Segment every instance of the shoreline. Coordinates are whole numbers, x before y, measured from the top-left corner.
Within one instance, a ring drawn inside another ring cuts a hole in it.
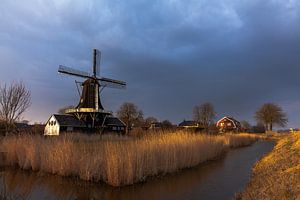
[[[237,200],[264,199],[292,200],[292,199],[300,199],[300,132],[296,132],[280,136],[271,137],[276,143],[276,144],[272,151],[267,154],[263,157],[253,166],[251,178],[249,182],[242,192],[239,193],[233,198]]]
[[[76,141],[64,138],[52,138],[55,140],[44,140],[40,138],[12,138],[6,141],[7,159],[7,166],[17,166],[22,169],[27,169],[35,171],[42,171],[63,176],[70,176],[93,182],[104,182],[112,186],[118,187],[143,182],[158,176],[162,176],[197,166],[209,160],[214,160],[223,156],[228,149],[250,145],[259,138],[253,135],[245,134],[215,136],[197,135],[182,133],[171,134],[163,135],[148,136],[144,139],[121,141],[111,141],[105,142],[101,141],[85,142],[85,140]],[[25,144],[36,144],[34,148],[26,146]],[[205,154],[199,153],[204,151],[205,149]],[[14,145],[14,149],[9,147]],[[21,156],[21,160],[17,159]],[[36,146],[46,149],[41,149]],[[51,153],[50,149],[54,150]]]

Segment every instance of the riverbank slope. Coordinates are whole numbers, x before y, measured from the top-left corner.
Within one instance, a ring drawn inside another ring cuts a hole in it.
[[[238,195],[236,199],[241,199],[245,200],[252,199],[276,199],[280,200],[289,199],[300,199],[300,132],[289,134],[284,136],[278,140],[277,144],[273,150],[266,156],[256,163],[253,169],[253,174],[249,184],[246,188],[242,193]]]

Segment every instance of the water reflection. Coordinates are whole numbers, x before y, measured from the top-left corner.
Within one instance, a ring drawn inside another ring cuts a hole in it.
[[[2,195],[14,199],[110,199],[114,200],[125,199],[210,199],[229,199],[248,182],[251,170],[251,167],[262,154],[272,149],[274,143],[261,141],[252,146],[231,151],[223,158],[219,160],[210,162],[195,168],[184,170],[175,174],[149,180],[145,183],[119,188],[114,188],[104,184],[87,182],[72,178],[67,178],[38,172],[34,173],[27,171],[8,169],[2,170],[0,181],[0,200]]]

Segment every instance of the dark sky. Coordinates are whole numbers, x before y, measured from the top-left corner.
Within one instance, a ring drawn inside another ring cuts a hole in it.
[[[97,48],[102,51],[101,70],[102,76],[127,81],[127,90],[106,89],[102,94],[102,102],[107,110],[116,111],[123,102],[133,102],[144,111],[145,117],[154,116],[161,120],[168,119],[175,123],[192,118],[192,110],[194,106],[208,101],[214,104],[218,118],[227,115],[254,123],[254,113],[260,105],[266,102],[273,102],[281,106],[286,112],[289,118],[288,127],[300,127],[300,1],[296,0],[179,0],[157,1],[140,0],[126,1],[47,0],[43,1],[36,0],[20,1],[2,0],[0,6],[0,83],[23,80],[32,93],[32,105],[24,117],[34,122],[43,122],[61,107],[78,104],[78,96],[73,77],[64,76],[57,73],[58,64],[62,64],[86,71],[91,71],[92,61],[92,49]]]

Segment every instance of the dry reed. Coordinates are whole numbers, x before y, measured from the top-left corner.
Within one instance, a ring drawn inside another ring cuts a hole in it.
[[[60,137],[45,138],[41,136],[33,135],[13,136],[4,138],[1,145],[6,153],[6,165],[11,166],[17,166],[23,169],[28,169],[36,171],[43,171],[64,176],[76,176],[82,179],[90,181],[103,181],[113,186],[121,186],[143,181],[150,176],[161,175],[174,172],[184,168],[192,167],[209,160],[215,159],[224,153],[229,147],[237,147],[251,144],[256,140],[256,136],[248,134],[242,134],[215,136],[200,134],[192,134],[180,131],[173,133],[160,133],[145,135],[139,138],[134,138],[111,136],[99,137],[101,136],[88,136],[80,134],[59,136]]]

